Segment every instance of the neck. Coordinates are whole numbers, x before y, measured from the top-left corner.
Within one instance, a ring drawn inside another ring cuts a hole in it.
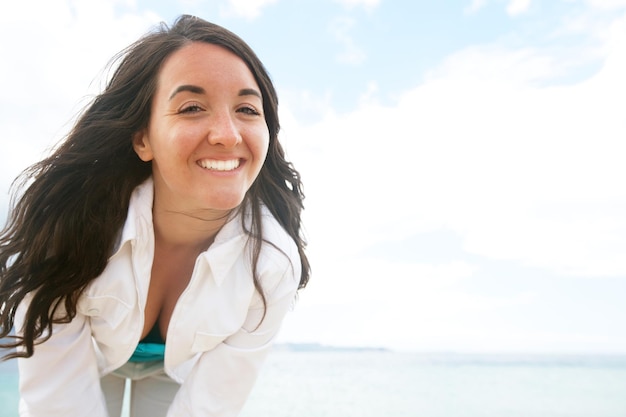
[[[229,218],[229,212],[220,212],[204,211],[197,213],[184,213],[159,209],[156,205],[153,209],[153,224],[156,242],[162,247],[168,247],[172,249],[185,249],[194,251],[199,253],[207,249],[213,242],[217,234]]]

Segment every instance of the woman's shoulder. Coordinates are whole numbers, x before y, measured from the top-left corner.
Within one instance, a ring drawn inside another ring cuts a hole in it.
[[[263,206],[261,213],[263,239],[261,248],[257,265],[257,269],[266,293],[270,298],[279,297],[288,293],[290,294],[296,291],[300,277],[301,271],[301,264],[299,252],[295,241],[272,214],[268,208]]]
[[[263,207],[261,213],[263,232],[263,240],[259,257],[258,267],[260,275],[265,276],[271,281],[270,275],[277,281],[269,284],[269,288],[281,281],[296,282],[300,279],[300,271],[301,265],[299,253],[296,243],[286,230],[282,226],[278,220],[273,216],[267,207]],[[285,279],[290,276],[292,279]]]

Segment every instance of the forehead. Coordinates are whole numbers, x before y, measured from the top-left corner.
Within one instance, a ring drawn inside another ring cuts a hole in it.
[[[237,83],[239,88],[258,88],[254,76],[244,61],[234,53],[224,47],[204,42],[193,42],[184,46],[170,55],[164,62],[159,72],[158,79],[159,89],[174,87],[180,84],[194,83],[215,84],[226,86]]]

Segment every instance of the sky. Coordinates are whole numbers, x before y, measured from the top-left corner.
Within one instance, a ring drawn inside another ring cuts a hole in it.
[[[304,220],[314,274],[285,321],[277,342],[384,347],[399,351],[591,353],[626,353],[626,155],[626,0],[454,0],[444,2],[387,0],[33,0],[0,5],[0,144],[0,217],[6,218],[11,182],[22,169],[42,158],[69,129],[76,115],[104,85],[109,58],[161,21],[171,23],[180,13],[194,14],[235,31],[253,47],[271,74],[280,96],[281,138],[289,158],[302,175],[306,195]]]

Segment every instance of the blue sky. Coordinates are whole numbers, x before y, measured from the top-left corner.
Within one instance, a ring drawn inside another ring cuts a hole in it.
[[[315,342],[338,345],[368,345],[419,351],[557,352],[626,352],[626,310],[623,299],[626,289],[626,133],[625,103],[626,87],[626,2],[622,0],[472,0],[448,2],[383,0],[238,0],[134,1],[38,0],[0,5],[0,52],[4,58],[0,70],[0,126],[2,133],[0,214],[6,212],[10,182],[21,169],[38,159],[67,131],[74,116],[104,81],[103,69],[110,57],[160,21],[171,22],[178,14],[193,13],[233,30],[253,46],[271,74],[279,92],[283,140],[289,156],[303,174],[307,196],[306,223],[314,271],[311,282],[288,317],[279,338],[280,342]]]

